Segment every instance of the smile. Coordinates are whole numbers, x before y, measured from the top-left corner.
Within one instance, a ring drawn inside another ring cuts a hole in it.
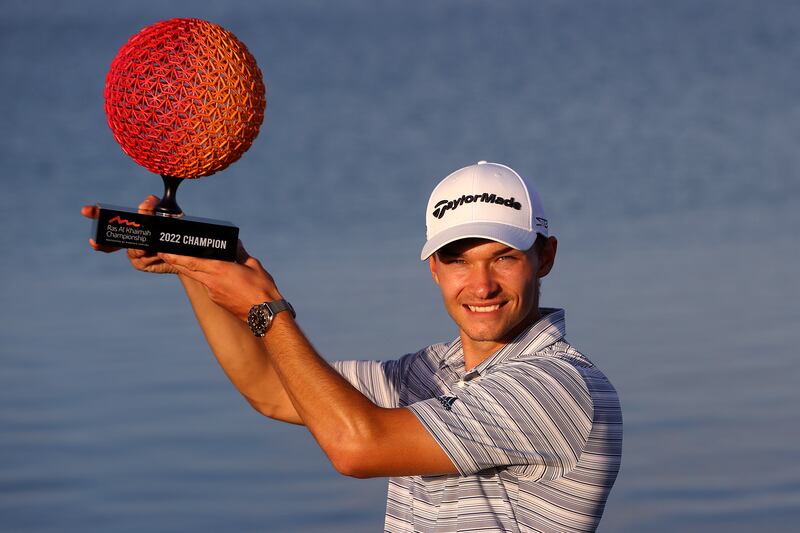
[[[470,311],[478,313],[488,313],[499,310],[500,306],[499,304],[488,306],[481,306],[465,305]]]

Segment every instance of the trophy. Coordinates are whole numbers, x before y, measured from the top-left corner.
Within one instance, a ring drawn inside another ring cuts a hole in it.
[[[233,34],[219,26],[203,20],[177,18],[158,22],[143,29],[131,37],[114,58],[107,76],[104,94],[106,115],[114,137],[128,156],[150,171],[161,175],[164,185],[164,194],[154,213],[140,213],[137,209],[98,204],[98,218],[94,221],[93,236],[96,244],[235,261],[239,229],[228,222],[185,216],[176,201],[176,192],[182,181],[212,175],[239,159],[258,134],[266,104],[262,75],[253,56]]]

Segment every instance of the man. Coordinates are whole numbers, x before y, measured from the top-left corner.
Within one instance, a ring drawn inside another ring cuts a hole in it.
[[[339,473],[356,477],[390,476],[385,527],[386,531],[594,531],[620,466],[623,421],[616,392],[602,372],[564,340],[564,310],[538,308],[539,282],[553,267],[558,242],[551,236],[538,194],[512,168],[484,161],[448,175],[433,191],[427,209],[427,240],[421,254],[441,292],[448,312],[459,328],[459,337],[447,344],[436,344],[393,361],[346,361],[329,364],[318,355],[295,321],[293,308],[286,303],[271,276],[257,260],[244,254],[237,263],[128,251],[132,264],[140,270],[178,273],[213,352],[235,386],[255,409],[273,419],[306,425]],[[140,207],[151,210],[156,199],[150,196]]]

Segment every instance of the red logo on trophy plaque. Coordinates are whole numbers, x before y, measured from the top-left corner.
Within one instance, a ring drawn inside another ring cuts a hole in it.
[[[222,170],[242,156],[258,134],[266,103],[262,75],[251,53],[232,33],[217,25],[198,19],[170,19],[146,27],[131,37],[114,58],[107,76],[104,94],[106,116],[115,138],[126,154],[147,169],[162,176],[165,188],[163,197],[154,214],[141,214],[138,210],[99,204],[99,215],[95,223],[94,239],[99,244],[235,261],[238,228],[227,222],[185,216],[176,201],[176,190],[184,179],[196,179]]]

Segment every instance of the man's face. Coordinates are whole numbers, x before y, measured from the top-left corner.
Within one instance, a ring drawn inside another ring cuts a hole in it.
[[[497,242],[481,239],[463,239],[444,247],[430,259],[431,273],[441,291],[447,311],[458,326],[463,340],[472,342],[477,351],[492,353],[502,344],[509,342],[523,329],[538,319],[538,279],[548,273],[552,266],[557,242],[551,237],[541,249],[541,253],[537,253],[536,247],[528,251],[521,251]]]

